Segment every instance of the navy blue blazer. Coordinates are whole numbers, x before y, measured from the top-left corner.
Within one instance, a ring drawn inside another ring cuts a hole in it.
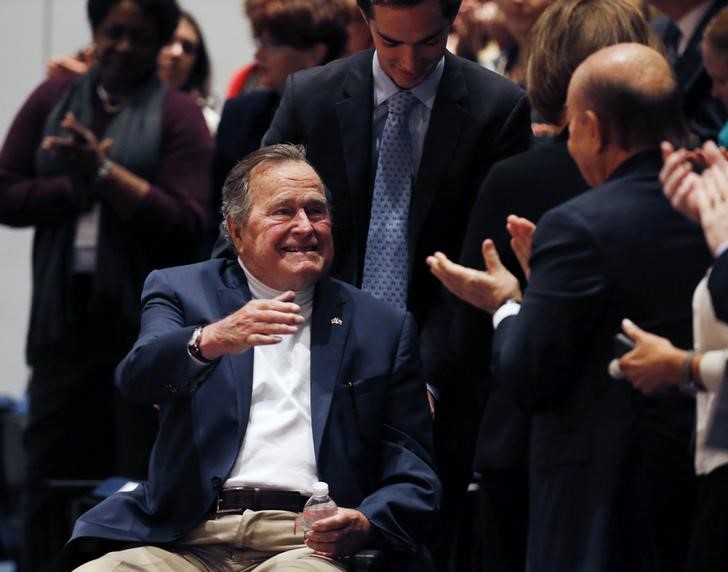
[[[410,272],[408,305],[422,331],[421,348],[428,382],[439,385],[440,347],[447,330],[441,323],[443,306],[442,287],[429,271],[424,259],[438,249],[455,260],[459,254],[469,213],[481,183],[493,163],[527,148],[531,131],[529,106],[525,93],[514,84],[474,63],[446,53],[443,74],[439,84],[413,189],[409,225],[409,259]],[[289,142],[306,144],[308,158],[319,173],[331,193],[334,241],[336,253],[331,275],[355,285],[361,284],[375,170],[372,149],[373,80],[372,67],[373,50],[366,50],[348,58],[293,74],[288,78],[281,102],[262,144]]]
[[[251,400],[253,351],[220,358],[201,373],[190,365],[186,345],[196,325],[214,322],[242,307],[251,297],[238,261],[216,259],[193,265],[156,271],[149,275],[144,289],[141,333],[133,348],[117,369],[117,384],[123,395],[138,402],[160,404],[160,432],[150,459],[149,479],[132,492],[116,493],[77,519],[69,549],[82,538],[94,537],[129,543],[168,543],[179,539],[200,523],[210,509],[234,463],[245,434]],[[393,544],[413,551],[426,540],[434,524],[440,499],[440,485],[431,460],[431,426],[412,317],[338,281],[324,277],[316,286],[311,335],[311,412],[318,477],[330,484],[331,494],[340,506],[358,508]]]
[[[699,228],[673,209],[663,195],[657,175],[662,164],[659,151],[640,153],[621,164],[605,183],[551,210],[541,218],[534,236],[530,279],[519,315],[505,319],[494,332],[492,365],[499,383],[510,384],[519,403],[533,412],[530,451],[531,514],[528,544],[528,569],[534,572],[683,570],[691,522],[693,472],[689,444],[693,429],[694,401],[674,390],[648,398],[633,390],[627,381],[610,379],[606,370],[613,355],[613,339],[625,317],[649,331],[667,337],[679,347],[692,347],[691,303],[693,290],[712,261]]]

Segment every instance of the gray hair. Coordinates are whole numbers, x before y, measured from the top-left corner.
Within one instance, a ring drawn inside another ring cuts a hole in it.
[[[252,207],[250,187],[251,172],[258,166],[264,163],[276,164],[291,161],[301,161],[309,164],[306,158],[304,147],[300,145],[286,144],[277,144],[259,149],[249,154],[236,164],[227,177],[223,185],[222,198],[222,214],[224,218],[231,217],[237,225],[244,225],[248,218]]]

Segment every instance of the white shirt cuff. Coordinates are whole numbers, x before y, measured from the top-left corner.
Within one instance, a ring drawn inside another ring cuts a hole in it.
[[[492,320],[494,330],[497,329],[498,325],[507,317],[519,314],[521,308],[521,304],[513,300],[509,300],[498,308],[493,315]]]
[[[728,251],[728,240],[721,243],[716,250],[715,257],[717,258],[721,256],[727,249]]]
[[[714,350],[704,353],[700,361],[700,372],[701,382],[709,392],[717,393],[722,383],[726,367],[726,360],[728,357],[728,351],[724,350]]]

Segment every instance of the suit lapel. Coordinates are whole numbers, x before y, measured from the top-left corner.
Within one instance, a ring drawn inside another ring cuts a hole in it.
[[[409,237],[410,267],[419,235],[441,181],[456,151],[461,133],[469,118],[469,114],[462,103],[467,94],[467,89],[462,73],[462,68],[456,57],[446,52],[444,69],[431,115],[429,127],[425,138],[419,171],[415,183],[412,196]]]
[[[342,299],[340,290],[330,279],[324,278],[317,286],[314,300],[311,331],[311,415],[316,459],[318,458],[334,391],[339,375],[339,371],[351,320],[350,308]]]
[[[226,360],[231,370],[231,379],[236,393],[237,409],[237,418],[239,422],[239,435],[243,435],[248,423],[252,394],[253,362],[253,348],[240,354],[227,356]],[[221,312],[220,319],[236,311],[251,299],[251,294],[242,269],[237,260],[233,260],[223,274],[223,285],[218,288],[218,297],[220,302]]]
[[[336,104],[336,112],[343,153],[352,209],[356,241],[366,240],[366,230],[368,226],[373,175],[371,165],[373,97],[372,59],[373,50],[351,58],[357,58],[350,67],[342,85],[342,97]],[[354,283],[358,283],[358,277],[355,277]]]

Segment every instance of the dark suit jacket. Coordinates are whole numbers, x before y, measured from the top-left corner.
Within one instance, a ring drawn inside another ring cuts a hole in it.
[[[533,149],[503,160],[493,166],[481,188],[468,223],[460,261],[464,266],[485,269],[481,247],[484,238],[493,239],[504,265],[525,283],[520,267],[510,245],[510,237],[506,229],[506,219],[509,214],[516,214],[537,222],[546,211],[574,197],[589,188],[567,150],[568,131],[564,130],[559,136],[539,141]],[[467,395],[487,391],[488,395],[476,451],[475,470],[525,464],[529,429],[528,417],[516,405],[508,385],[491,385],[490,358],[493,330],[490,316],[461,303],[454,318],[449,339],[451,363],[462,370],[458,376],[469,386],[461,393]]]
[[[215,148],[211,165],[212,189],[212,203],[215,221],[220,222],[221,218],[220,211],[222,195],[222,186],[230,171],[243,157],[260,147],[261,141],[271,122],[280,101],[280,94],[265,90],[249,92],[227,100],[224,105],[216,134]],[[218,225],[213,225],[216,231]]]
[[[676,391],[645,399],[624,380],[611,380],[606,370],[613,353],[613,338],[626,316],[642,327],[672,340],[679,347],[691,347],[691,294],[711,261],[699,228],[674,210],[663,196],[657,176],[662,163],[659,151],[637,154],[618,167],[606,183],[548,212],[540,221],[534,239],[530,280],[519,316],[506,318],[495,331],[493,350],[494,374],[501,383],[510,383],[520,404],[534,412],[530,459],[531,509],[528,555],[529,571],[569,571],[654,570],[683,570],[691,519],[692,460],[689,450],[695,403]]]
[[[440,285],[427,268],[424,259],[438,249],[455,258],[460,250],[467,216],[483,178],[493,163],[527,147],[530,130],[529,107],[524,92],[508,81],[470,62],[446,53],[444,71],[438,89],[413,191],[410,213],[410,275],[408,307],[421,327],[436,313],[442,310],[442,293]],[[368,229],[373,181],[372,134],[373,92],[372,64],[373,50],[368,50],[346,59],[294,74],[288,79],[281,104],[262,143],[291,142],[306,144],[309,159],[331,192],[333,203],[334,238],[336,255],[331,274],[354,285],[360,285]],[[445,331],[438,327],[423,332],[422,346],[428,380],[435,382],[439,350],[430,350],[431,346],[440,347]]]
[[[720,10],[728,5],[728,0],[716,0],[701,21],[689,41],[686,50],[673,65],[674,72],[678,83],[683,101],[683,111],[687,119],[690,130],[698,135],[701,140],[711,139],[715,140],[719,131],[728,119],[728,113],[722,103],[711,95],[712,82],[703,65],[700,44],[706,25]],[[651,23],[660,37],[664,40],[669,22],[668,17],[659,17]]]
[[[253,351],[221,358],[199,373],[192,365],[185,346],[196,325],[216,321],[241,307],[251,298],[242,270],[236,260],[216,259],[204,263],[152,272],[146,283],[143,298],[142,326],[139,339],[117,370],[117,385],[124,395],[139,402],[160,404],[160,433],[150,460],[149,480],[130,493],[116,493],[77,520],[69,549],[86,536],[128,543],[169,543],[179,539],[202,521],[231,470],[246,432],[251,399]],[[440,486],[431,462],[431,426],[417,351],[413,318],[339,281],[323,278],[316,288],[311,333],[311,412],[318,477],[330,484],[331,494],[340,506],[358,508],[390,541],[413,551],[426,539],[433,526],[440,497]],[[336,316],[342,324],[331,324]]]
[[[721,254],[716,260],[708,281],[708,286],[716,316],[721,321],[728,323],[728,251]]]

